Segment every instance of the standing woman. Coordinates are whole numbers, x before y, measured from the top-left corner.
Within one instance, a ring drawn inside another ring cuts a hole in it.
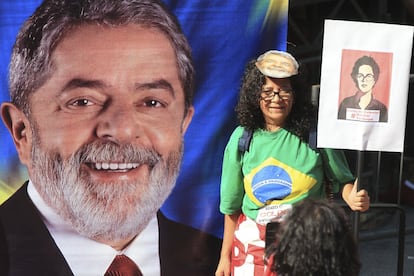
[[[240,126],[235,129],[225,149],[222,173],[220,210],[224,215],[224,234],[220,259],[215,276],[264,275],[264,252],[266,225],[270,222],[281,221],[294,204],[307,197],[318,199],[326,196],[323,180],[325,171],[333,182],[333,191],[338,192],[341,185],[343,198],[353,211],[366,211],[369,207],[369,196],[365,190],[356,191],[355,178],[351,173],[342,151],[329,149],[317,150],[310,148],[308,141],[309,133],[316,120],[316,112],[304,87],[303,78],[296,60],[289,53],[273,50],[265,53],[256,60],[248,63],[242,82],[239,100],[236,110]],[[240,140],[247,132],[252,134],[251,139],[247,139],[246,150],[239,149]],[[327,162],[322,160],[321,154],[325,155]]]

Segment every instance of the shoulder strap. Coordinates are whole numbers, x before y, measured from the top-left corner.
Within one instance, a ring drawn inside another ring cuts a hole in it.
[[[242,154],[247,151],[248,151],[252,137],[253,133],[253,131],[251,130],[244,129],[242,135],[239,140],[238,145],[238,149],[241,154]]]
[[[317,131],[316,127],[312,128],[311,127],[309,134],[309,141],[308,141],[310,148],[314,149],[312,150],[317,150]]]

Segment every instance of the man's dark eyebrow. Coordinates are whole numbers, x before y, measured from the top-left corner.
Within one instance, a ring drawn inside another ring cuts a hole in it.
[[[158,89],[167,90],[174,98],[175,96],[175,92],[170,82],[169,82],[164,79],[159,79],[154,81],[146,83],[140,83],[136,84],[136,90],[153,89]]]
[[[78,78],[71,79],[63,88],[62,91],[63,92],[78,88],[90,88],[95,89],[104,88],[108,85],[99,80],[93,80]],[[172,86],[169,82],[164,79],[160,79],[151,82],[145,83],[137,83],[135,86],[135,90],[156,89],[160,89],[168,91],[175,98],[175,92]]]
[[[62,91],[66,91],[78,88],[103,88],[106,86],[105,85],[102,81],[96,80],[91,80],[79,78],[73,78],[75,79],[71,79],[63,88]]]

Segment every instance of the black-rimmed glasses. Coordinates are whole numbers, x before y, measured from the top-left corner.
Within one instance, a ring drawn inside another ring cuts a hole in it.
[[[368,82],[370,82],[374,80],[374,75],[372,74],[362,75],[364,74],[357,74],[357,79],[360,81],[364,81],[364,80]]]
[[[292,95],[292,90],[290,89],[279,89],[276,91],[272,89],[267,89],[269,90],[262,90],[261,95],[261,99],[268,101],[272,100],[275,96],[276,95],[280,96],[278,97],[284,100],[288,100],[291,99]]]

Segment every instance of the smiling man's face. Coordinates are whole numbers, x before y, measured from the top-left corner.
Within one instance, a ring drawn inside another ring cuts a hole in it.
[[[30,132],[19,152],[22,162],[27,165],[32,182],[46,203],[82,234],[96,240],[109,243],[130,238],[138,234],[155,214],[173,187],[179,170],[182,153],[182,139],[194,113],[192,107],[185,113],[184,93],[179,78],[175,53],[169,41],[164,34],[155,30],[132,24],[115,28],[87,25],[73,30],[58,44],[52,55],[53,71],[49,79],[31,96]]]

